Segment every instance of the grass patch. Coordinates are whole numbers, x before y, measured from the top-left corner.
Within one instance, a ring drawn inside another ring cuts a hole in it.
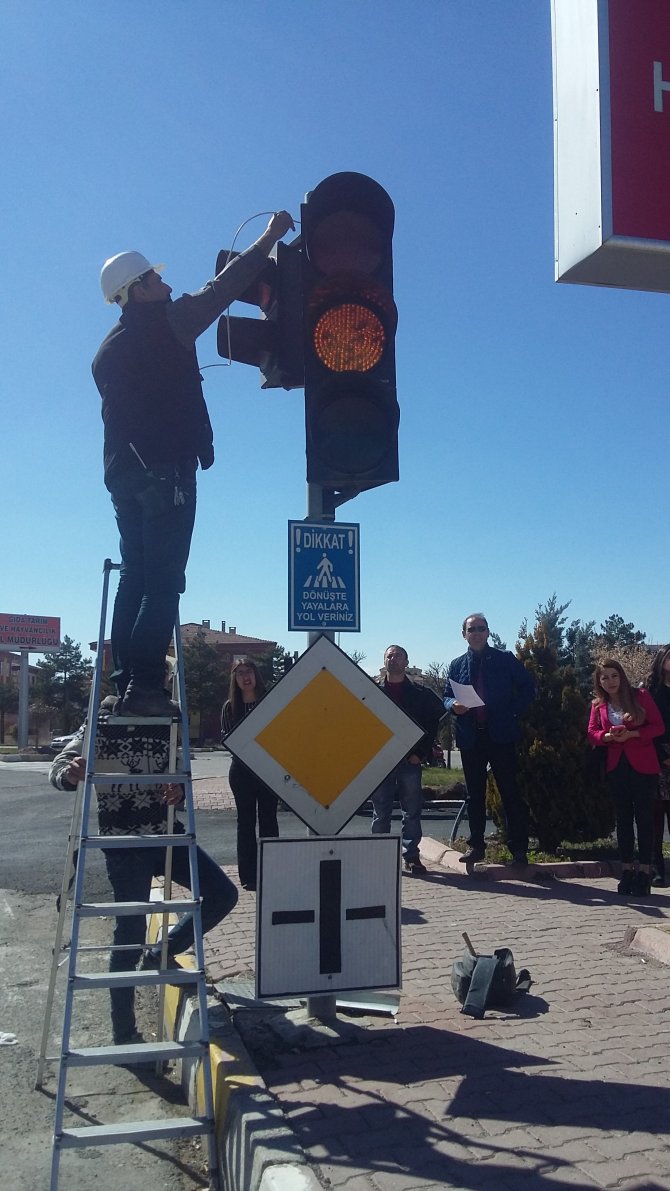
[[[445,797],[445,792],[455,785],[464,781],[463,772],[461,768],[448,769],[439,767],[422,767],[422,788],[426,797],[430,798],[432,791],[434,797]]]

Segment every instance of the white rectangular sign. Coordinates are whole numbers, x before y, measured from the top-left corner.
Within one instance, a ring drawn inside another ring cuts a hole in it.
[[[261,839],[259,850],[259,879],[257,901],[256,996],[260,999],[367,989],[398,988],[401,983],[400,928],[401,837],[389,835]]]

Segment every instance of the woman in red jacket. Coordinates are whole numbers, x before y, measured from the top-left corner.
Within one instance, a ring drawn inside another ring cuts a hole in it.
[[[589,719],[588,738],[592,744],[607,747],[607,785],[615,802],[617,839],[622,868],[618,892],[625,895],[645,895],[650,892],[653,825],[653,805],[660,766],[653,740],[664,732],[663,720],[650,694],[644,689],[633,690],[621,665],[615,659],[606,659],[597,665],[594,674],[594,698]],[[636,872],[634,866],[634,822],[637,828],[639,866]]]

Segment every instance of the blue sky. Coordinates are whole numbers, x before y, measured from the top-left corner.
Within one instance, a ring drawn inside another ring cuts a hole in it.
[[[549,0],[284,0],[116,0],[5,0],[0,16],[3,141],[2,431],[3,491],[0,612],[61,615],[63,632],[84,644],[97,636],[103,558],[117,555],[117,532],[101,473],[102,425],[89,362],[116,316],[99,295],[98,272],[105,257],[132,248],[162,262],[175,294],[197,288],[211,276],[217,252],[250,215],[286,207],[297,217],[304,193],[339,169],[365,172],[385,186],[397,206],[394,247],[401,480],[343,505],[339,518],[361,523],[361,634],[342,634],[341,646],[366,653],[365,667],[374,671],[391,640],[405,644],[415,665],[447,661],[464,648],[459,628],[465,613],[480,609],[512,648],[521,620],[555,591],[573,616],[600,622],[615,611],[659,642],[670,637],[667,609],[666,511],[660,464],[667,431],[666,296],[554,284],[551,37]],[[261,392],[256,370],[235,365],[205,370],[205,391],[215,432],[216,464],[199,482],[199,510],[181,615],[302,649],[305,635],[287,632],[287,521],[306,514],[302,392]],[[213,328],[199,342],[200,365],[219,363]],[[246,227],[238,245],[247,246],[267,225],[265,215]]]

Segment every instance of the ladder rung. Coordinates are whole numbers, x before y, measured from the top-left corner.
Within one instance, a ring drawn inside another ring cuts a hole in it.
[[[191,771],[182,771],[171,773],[136,773],[109,771],[95,771],[86,775],[94,782],[118,785],[130,784],[137,785],[153,785],[174,784],[181,785],[191,780]]]
[[[141,971],[136,970],[98,973],[79,973],[72,978],[72,987],[76,989],[87,989],[150,986],[165,984],[174,985],[196,984],[204,974],[201,969],[185,969],[177,967],[158,971],[151,970]]]
[[[192,912],[200,903],[193,900],[176,900],[166,901],[159,900],[147,902],[119,902],[83,903],[76,907],[76,912],[82,917],[118,917],[148,915],[156,913],[172,912],[177,914]]]
[[[165,1061],[200,1056],[205,1053],[207,1046],[201,1041],[179,1042],[166,1041],[158,1043],[130,1044],[125,1045],[73,1048],[63,1057],[69,1066],[114,1065],[141,1062],[148,1060]]]
[[[106,722],[113,726],[118,725],[134,725],[147,723],[151,725],[162,724],[169,724],[181,721],[181,711],[172,715],[156,716],[121,716],[110,714]]]
[[[167,1118],[163,1120],[155,1120],[128,1122],[117,1125],[102,1125],[65,1129],[54,1138],[54,1144],[63,1148],[83,1147],[146,1140],[162,1137],[204,1135],[210,1134],[213,1130],[213,1123],[205,1118],[195,1118],[186,1116],[181,1118]]]
[[[142,848],[151,847],[182,846],[195,843],[195,836],[186,832],[184,833],[159,835],[155,834],[124,836],[119,835],[109,836],[101,836],[95,835],[82,837],[82,846],[108,849],[126,847]]]

